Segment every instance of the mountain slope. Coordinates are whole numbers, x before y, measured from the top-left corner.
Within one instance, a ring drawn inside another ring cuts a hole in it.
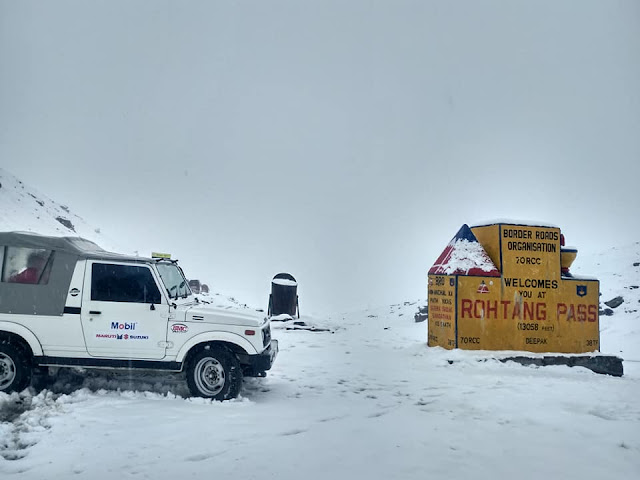
[[[92,241],[106,250],[110,251],[137,255],[133,248],[124,247],[125,242],[121,239],[115,240],[104,235],[99,228],[94,227],[79,216],[73,213],[69,207],[53,200],[6,171],[0,168],[0,231],[22,231],[53,236],[79,236]],[[227,296],[214,292],[200,296],[203,300],[225,308],[250,308],[233,297]]]
[[[640,363],[640,241],[632,244],[607,248],[601,252],[593,253],[579,253],[575,263],[571,270],[574,274],[594,276],[600,280],[601,303],[600,307],[604,313],[600,317],[600,344],[602,353],[618,355],[628,362],[634,360]],[[611,301],[619,299],[616,303]]]
[[[93,227],[83,219],[71,211],[69,207],[58,203],[33,188],[28,186],[7,171],[0,168],[0,222],[0,231],[27,231],[44,235],[61,236],[80,236],[96,243],[107,250],[116,251],[123,251],[121,246],[101,233],[99,228]]]

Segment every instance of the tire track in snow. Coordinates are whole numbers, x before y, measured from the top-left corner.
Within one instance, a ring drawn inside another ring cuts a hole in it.
[[[34,397],[28,389],[21,393],[5,394],[0,394],[0,457],[7,461],[14,461],[24,458],[28,453],[28,449],[37,443],[41,435],[51,428],[49,417],[55,414],[61,407],[55,402],[59,396],[50,392],[44,392]]]

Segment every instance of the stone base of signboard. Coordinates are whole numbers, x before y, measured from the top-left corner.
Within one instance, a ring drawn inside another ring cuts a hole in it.
[[[492,358],[503,363],[510,361],[516,362],[526,366],[531,365],[542,366],[563,365],[571,367],[584,367],[596,373],[609,375],[619,377],[623,376],[623,359],[615,356],[599,355],[582,355],[576,356],[546,355],[542,357],[530,357],[522,355],[500,358]],[[448,360],[449,365],[456,362],[453,360]],[[486,361],[490,359],[484,358],[477,361]]]
[[[584,367],[598,374],[605,374],[619,377],[623,376],[623,360],[615,356],[596,355],[580,356],[557,356],[550,355],[542,357],[531,357],[521,356],[509,357],[500,359],[501,362],[513,361],[525,365],[549,366],[552,365],[565,365],[571,367]]]

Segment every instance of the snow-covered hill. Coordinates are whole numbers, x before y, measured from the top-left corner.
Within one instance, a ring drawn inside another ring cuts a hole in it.
[[[23,231],[55,236],[80,236],[96,243],[106,250],[123,252],[127,250],[122,244],[102,234],[99,228],[92,226],[80,217],[74,214],[68,206],[60,204],[27,185],[7,171],[0,168],[0,231]]]
[[[21,231],[54,236],[79,236],[92,241],[108,251],[131,254],[138,254],[136,249],[129,239],[116,239],[104,234],[101,230],[74,213],[70,207],[59,203],[25,183],[7,171],[0,168],[0,231]],[[225,308],[251,308],[232,296],[227,296],[216,292],[199,296],[204,300]]]
[[[638,479],[640,464],[640,243],[605,249],[597,255],[579,254],[572,271],[600,278],[603,303],[621,295],[624,302],[600,318],[602,351],[624,357],[625,376],[618,378],[595,374],[586,369],[561,366],[538,368],[491,360],[486,352],[448,351],[426,347],[426,323],[415,323],[413,316],[423,299],[382,308],[315,318],[300,318],[310,329],[292,329],[291,323],[274,323],[273,336],[279,340],[280,353],[267,379],[247,379],[240,398],[223,404],[188,397],[183,377],[135,373],[78,373],[62,370],[55,384],[41,393],[0,394],[0,478],[22,480],[77,478],[96,480],[122,478],[174,479],[211,476],[231,478],[326,479],[518,478],[523,479]],[[2,171],[0,206],[14,209],[11,217],[2,215],[0,228],[60,232],[56,219],[63,211],[80,234],[98,233],[62,207],[27,188]],[[38,218],[25,218],[32,210],[44,220],[41,227]]]
[[[600,316],[601,348],[603,352],[618,355],[628,361],[634,360],[640,363],[640,241],[629,245],[609,247],[593,254],[579,254],[572,269],[574,273],[594,276],[600,280],[601,308],[607,312]],[[618,307],[610,308],[607,304],[619,297],[623,300]]]

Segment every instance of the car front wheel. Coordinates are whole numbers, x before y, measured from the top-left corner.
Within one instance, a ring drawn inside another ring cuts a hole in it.
[[[242,374],[240,365],[235,355],[224,347],[208,345],[197,353],[190,359],[187,370],[187,382],[192,395],[221,401],[234,398],[239,395],[242,382]]]

